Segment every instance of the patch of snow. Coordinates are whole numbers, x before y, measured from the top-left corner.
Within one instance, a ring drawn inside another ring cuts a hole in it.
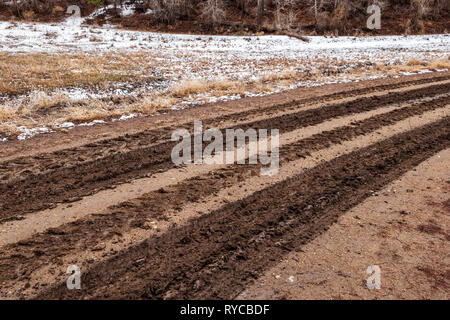
[[[300,73],[311,73],[321,69],[321,63],[325,64],[332,75],[324,80],[307,80],[285,86],[278,86],[269,92],[257,93],[245,92],[243,96],[260,96],[300,87],[312,87],[331,83],[346,82],[380,78],[384,75],[344,75],[345,70],[370,68],[374,63],[388,65],[405,62],[413,58],[429,60],[446,57],[450,54],[450,34],[419,36],[331,37],[313,36],[308,43],[285,36],[211,36],[156,33],[113,29],[110,24],[100,27],[72,24],[67,22],[59,24],[0,22],[0,51],[13,54],[34,53],[74,53],[97,54],[105,52],[144,52],[156,62],[148,66],[148,71],[163,79],[160,83],[154,82],[138,86],[124,83],[114,84],[114,88],[95,91],[83,88],[61,88],[57,90],[75,101],[94,98],[106,98],[114,95],[125,96],[143,94],[154,91],[165,90],[185,79],[199,79],[210,80],[222,78],[247,81],[261,79],[264,75],[290,71]],[[200,98],[196,97],[172,107],[176,110],[207,101],[212,102],[239,99],[242,95],[231,95],[220,97],[211,97],[206,94]],[[113,9],[112,5],[96,11],[87,18],[92,18],[104,13],[106,9]],[[135,114],[123,116],[112,121],[126,120],[140,115]],[[123,15],[131,15],[135,8],[127,7],[122,11]],[[89,126],[105,122],[101,119],[79,125]],[[40,131],[21,132],[21,137],[27,137]],[[417,73],[404,72],[403,75],[412,75]],[[423,69],[420,73],[432,72]],[[73,74],[82,72],[74,69]],[[441,73],[449,70],[440,68]],[[91,41],[94,36],[97,41]],[[0,96],[0,101],[5,98]]]
[[[131,113],[133,114],[126,115],[122,115],[120,118],[116,119],[112,119],[113,122],[118,121],[122,121],[138,117],[139,115],[140,117],[140,115],[136,113]]]
[[[92,126],[96,124],[104,124],[107,122],[103,120],[93,120],[92,122],[86,123],[82,123],[77,126]]]
[[[65,122],[63,123],[58,125],[55,127],[62,128],[71,128],[75,127],[75,124],[71,122]]]
[[[24,140],[32,137],[38,134],[54,132],[54,131],[46,127],[37,127],[29,129],[25,127],[17,127],[18,131],[21,132],[18,136],[17,139],[20,140]]]
[[[336,57],[343,57],[348,54],[353,57],[357,57],[366,55],[371,56],[400,58],[411,53],[423,53],[429,50],[440,52],[449,52],[450,35],[412,36],[407,37],[401,36],[352,37],[340,37],[332,38],[320,36],[308,37],[311,41],[307,43],[285,36],[209,36],[170,34],[122,30],[100,27],[59,24],[0,22],[0,41],[4,46],[4,50],[8,52],[41,52],[98,51],[125,50],[138,51],[143,49],[164,52],[166,58],[171,52],[186,51],[212,58],[233,55],[237,58],[252,57],[257,59],[272,58],[279,55],[288,58],[304,57],[305,54],[317,54],[319,59],[323,54]],[[100,42],[92,42],[88,36],[94,33]],[[47,37],[46,34],[56,34],[56,39]],[[95,12],[91,16],[100,14],[105,8]],[[132,9],[127,9],[126,14],[130,13]],[[111,44],[115,45],[112,50]]]
[[[124,5],[123,9],[122,7],[121,15],[125,17],[128,16],[133,15],[135,12],[135,6],[133,5]]]
[[[18,140],[25,140],[33,137],[39,134],[46,133],[50,133],[55,131],[46,127],[38,127],[29,129],[22,126],[17,128],[20,133],[17,137]],[[61,124],[55,125],[55,128],[64,129],[62,128],[68,129],[72,129],[78,126],[93,126],[97,124],[106,124],[107,122],[103,120],[94,120],[88,123],[81,123],[77,125],[71,122],[65,122]],[[124,115],[116,119],[112,119],[112,122],[121,121],[139,117],[144,115],[135,113],[127,115]],[[0,138],[0,142],[4,142],[8,141],[8,137],[3,137],[5,138]]]
[[[87,18],[88,19],[92,19],[100,15],[104,14],[109,10],[114,8],[114,4],[113,6],[112,4],[107,6],[102,7],[90,14]]]
[[[401,72],[399,73],[405,76],[415,75],[418,73],[412,72]]]

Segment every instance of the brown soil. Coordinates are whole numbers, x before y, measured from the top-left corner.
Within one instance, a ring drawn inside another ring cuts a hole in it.
[[[297,252],[291,252],[281,263],[267,271],[262,277],[240,295],[240,299],[417,299],[449,299],[449,266],[448,237],[450,218],[450,210],[445,208],[445,203],[449,201],[449,168],[441,164],[450,162],[450,148],[434,156],[378,192],[374,193],[365,201],[340,217],[328,232],[317,238]],[[369,290],[365,284],[368,277],[365,270],[372,265],[379,265],[381,272],[381,288],[377,290]]]
[[[227,110],[214,115],[204,111],[217,106],[205,106],[195,110],[183,111],[185,115],[202,115],[204,127],[237,128],[279,128],[281,133],[280,173],[272,177],[259,177],[261,165],[201,166],[174,167],[170,159],[173,143],[168,140],[173,129],[193,127],[190,118],[177,116],[156,126],[133,126],[143,119],[133,119],[117,127],[124,130],[110,137],[108,125],[102,128],[108,137],[103,140],[94,135],[77,146],[65,146],[56,140],[60,132],[37,139],[35,147],[22,156],[20,146],[10,144],[10,150],[0,162],[0,219],[0,231],[5,232],[0,239],[0,298],[165,298],[235,298],[254,281],[276,267],[282,260],[325,236],[339,218],[425,160],[450,146],[448,103],[449,86],[448,75],[432,75],[394,80],[387,84],[372,82],[352,86],[330,86],[309,96],[298,91],[271,96],[260,106],[250,99],[246,109],[238,108],[242,101],[217,105]],[[448,231],[438,216],[417,224],[414,232],[448,238]],[[82,290],[68,291],[65,285],[66,269],[71,263],[82,266]],[[441,286],[446,277],[427,265],[419,265],[427,280]],[[78,206],[89,211],[78,214],[69,210]],[[28,230],[18,237],[13,230]],[[85,128],[88,138],[90,129],[97,132],[98,128]],[[102,199],[111,196],[121,200]],[[53,138],[57,146],[49,146]],[[29,221],[35,221],[35,231]],[[446,201],[440,207],[446,209]]]
[[[66,150],[47,155],[41,155],[28,158],[21,158],[1,163],[1,169],[5,174],[0,178],[7,183],[0,185],[0,222],[4,222],[24,213],[49,208],[58,202],[69,202],[111,186],[126,182],[133,178],[148,176],[157,172],[166,171],[174,166],[170,159],[171,150],[176,143],[169,141],[171,133],[178,128],[191,129],[191,123],[144,132],[107,141],[89,144],[81,148]],[[448,92],[450,84],[441,84],[419,89],[359,99],[340,104],[332,104],[316,109],[296,112],[235,126],[243,129],[276,128],[282,133],[309,126],[337,117],[376,109],[390,104],[419,99]],[[220,122],[242,120],[246,114],[239,113],[204,121],[204,128],[217,127]],[[284,109],[303,106],[295,103],[287,105]],[[282,110],[283,106],[277,106],[277,110]],[[268,108],[269,115],[273,108]]]
[[[186,226],[175,228],[159,237],[152,238],[91,268],[83,279],[83,289],[77,293],[68,291],[65,284],[46,290],[36,298],[46,299],[67,298],[117,298],[228,299],[236,297],[250,281],[255,279],[262,270],[275,263],[287,253],[307,243],[328,229],[342,213],[364,200],[370,192],[376,191],[438,151],[450,147],[450,119],[446,119],[407,133],[320,165],[300,176],[293,177],[282,183],[272,186],[245,199],[228,205],[208,215],[192,221]]]

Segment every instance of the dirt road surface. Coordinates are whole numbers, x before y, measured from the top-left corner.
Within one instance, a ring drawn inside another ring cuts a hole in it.
[[[0,155],[0,299],[49,299],[254,299],[429,298],[448,299],[449,270],[450,114],[450,73],[442,73],[295,90],[262,98],[254,98],[203,106],[162,115],[42,135],[24,142],[12,141],[3,143]],[[170,156],[175,143],[170,138],[174,130],[184,128],[193,132],[193,120],[202,120],[204,128],[280,129],[280,168],[277,175],[260,176],[261,165],[174,165]],[[380,265],[383,283],[379,290],[368,290],[366,268],[371,265]],[[67,290],[67,268],[72,265],[81,267],[81,290]]]

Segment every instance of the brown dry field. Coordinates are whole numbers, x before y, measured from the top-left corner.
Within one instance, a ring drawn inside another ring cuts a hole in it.
[[[30,53],[14,54],[3,52],[0,56],[0,139],[14,140],[26,130],[41,127],[54,131],[60,131],[61,125],[69,123],[77,125],[94,121],[105,121],[110,122],[123,116],[137,115],[146,117],[176,109],[184,108],[189,104],[197,105],[216,100],[226,100],[283,91],[310,82],[315,84],[332,82],[357,81],[374,77],[391,78],[403,73],[418,73],[450,69],[450,57],[428,57],[420,59],[412,58],[403,62],[398,61],[391,65],[385,65],[390,60],[386,58],[373,63],[358,62],[349,66],[348,62],[335,59],[331,61],[311,58],[307,56],[298,59],[272,58],[257,63],[263,63],[265,71],[262,75],[254,61],[240,61],[244,65],[252,65],[256,79],[247,78],[239,79],[226,72],[209,80],[192,78],[192,72],[196,73],[206,68],[212,72],[216,62],[200,60],[183,52],[177,54],[173,57],[192,62],[192,69],[166,65],[163,59],[164,53],[144,52],[95,54],[81,53]],[[313,65],[317,68],[310,72],[298,71],[298,66]],[[330,63],[340,70],[330,72]]]
[[[0,299],[346,299],[448,299],[449,266],[450,119],[449,115],[450,71],[405,77],[293,90],[268,96],[198,106],[161,115],[39,135],[29,140],[4,142],[0,152]],[[185,128],[192,132],[194,120],[202,120],[205,128],[280,129],[280,168],[277,175],[260,176],[261,165],[174,165],[169,157],[173,146],[170,136],[175,129]],[[71,264],[81,267],[82,290],[67,290],[66,271]],[[368,290],[366,268],[378,264],[381,269],[381,289]]]

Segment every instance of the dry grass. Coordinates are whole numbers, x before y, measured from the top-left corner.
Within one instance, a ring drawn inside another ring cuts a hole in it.
[[[329,61],[325,59],[312,58],[308,60],[268,59],[249,67],[259,70],[259,64],[263,63],[267,71],[241,80],[231,74],[229,79],[211,74],[211,79],[201,79],[183,80],[162,91],[140,92],[144,97],[137,99],[131,95],[124,99],[110,97],[102,100],[90,99],[75,101],[57,90],[72,87],[84,87],[105,89],[117,83],[137,83],[155,80],[152,76],[155,67],[164,68],[163,76],[167,79],[185,79],[192,75],[173,66],[165,66],[164,61],[143,53],[113,53],[101,56],[85,54],[37,54],[15,55],[0,53],[0,94],[9,96],[32,91],[39,92],[23,98],[12,98],[0,104],[0,138],[7,133],[18,134],[20,125],[29,128],[45,125],[53,129],[63,122],[81,123],[96,120],[117,118],[123,115],[134,113],[149,115],[169,109],[186,101],[198,101],[209,102],[212,97],[237,96],[244,97],[247,93],[258,94],[269,93],[280,86],[285,88],[303,81],[326,83],[333,80],[363,79],[370,75],[393,75],[402,72],[417,72],[424,69],[450,69],[450,59],[443,59],[431,61],[416,59],[412,59],[405,63],[395,65],[379,64],[369,67],[363,65],[350,68],[346,67],[346,61]],[[193,73],[209,68],[210,61],[205,60],[188,71]],[[315,66],[307,71],[292,71],[301,70],[300,66]]]
[[[142,114],[146,115],[150,115],[160,111],[167,110],[177,103],[177,99],[169,96],[164,96],[152,95],[144,98],[141,102],[134,105],[130,105],[128,108],[129,112]]]
[[[406,65],[409,66],[425,66],[428,64],[424,61],[416,58],[413,58],[409,60]]]
[[[66,122],[81,123],[95,120],[117,118],[125,114],[137,113],[145,115],[149,115],[169,109],[182,102],[193,99],[208,102],[211,97],[219,97],[227,95],[245,95],[245,92],[261,93],[270,91],[276,83],[282,83],[287,85],[293,81],[292,77],[276,75],[272,76],[267,76],[257,81],[239,81],[224,79],[206,81],[198,80],[184,81],[165,91],[152,92],[139,99],[130,99],[127,103],[122,100],[117,104],[113,99],[92,99],[73,101],[63,94],[59,92],[52,94],[41,92],[14,102],[9,101],[0,105],[0,136],[7,132],[16,134],[20,126],[31,128],[36,126],[45,125],[54,129],[60,124]],[[292,78],[288,82],[287,78]]]
[[[114,108],[108,108],[108,105],[103,102],[98,100],[94,100],[87,106],[71,106],[64,110],[64,114],[66,114],[66,116],[55,121],[56,122],[72,122],[76,123],[85,122],[90,122],[97,119],[103,119],[110,116],[114,116]]]
[[[218,94],[238,94],[244,92],[244,87],[242,81],[234,81],[226,79],[204,80],[195,79],[193,80],[185,80],[175,85],[171,89],[171,93],[174,97],[179,98],[186,98],[190,96],[212,92],[214,92],[216,96]]]
[[[450,71],[450,55],[449,58],[445,60],[436,60],[432,61],[429,65],[429,68],[434,69],[449,69]]]
[[[7,104],[0,106],[0,121],[3,122],[10,120],[11,120],[17,117],[17,108]]]
[[[217,79],[219,80],[210,81],[209,84],[208,91],[212,91],[221,93],[226,92],[234,94],[235,93],[242,93],[243,87],[243,82],[241,81],[234,81],[226,79]]]
[[[421,70],[426,69],[425,66],[419,65],[410,65],[404,64],[406,65],[397,65],[387,66],[386,69],[391,70],[392,70],[397,73],[402,72],[408,72],[413,73],[418,72]]]
[[[29,107],[33,110],[43,110],[51,108],[58,105],[63,106],[70,104],[71,101],[69,97],[65,94],[57,91],[57,92],[51,95],[44,92],[40,92],[35,94],[30,97]]]
[[[261,81],[266,82],[270,82],[286,80],[294,80],[299,78],[299,74],[293,71],[284,71],[286,72],[272,73],[266,74],[261,77]]]
[[[8,135],[10,134],[14,135],[18,135],[19,134],[18,130],[18,126],[16,124],[7,122],[0,122],[0,136]]]
[[[47,90],[66,87],[97,86],[101,88],[107,88],[112,84],[118,82],[143,81],[151,79],[141,65],[150,67],[153,62],[152,57],[148,57],[138,54],[116,54],[100,55],[78,54],[37,54],[39,53],[17,55],[17,54],[0,53],[0,95],[13,95],[22,94],[34,89]]]
[[[379,72],[391,72],[395,73],[404,72],[419,72],[423,70],[450,69],[450,60],[446,59],[423,60],[418,59],[410,59],[407,63],[403,64],[388,65],[386,66],[382,65],[378,65],[373,69]]]
[[[195,80],[185,80],[178,84],[173,87],[171,91],[174,96],[179,98],[184,97],[186,97],[190,95],[204,93],[209,91],[209,85],[207,81],[194,79]]]
[[[40,92],[32,95],[22,100],[21,100],[19,104],[13,104],[12,102],[8,102],[0,106],[0,120],[5,121],[13,119],[20,117],[31,117],[36,114],[45,114],[51,109],[58,106],[63,107],[69,105],[71,102],[69,98],[64,94],[57,92],[53,95],[49,95],[44,92]]]

